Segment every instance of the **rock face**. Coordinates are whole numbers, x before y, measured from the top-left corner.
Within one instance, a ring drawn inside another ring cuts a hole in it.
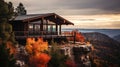
[[[73,46],[72,51],[73,51],[74,59],[74,60],[77,65],[77,67],[91,67],[91,62],[89,56],[89,54],[92,50],[91,46],[92,48],[92,46],[83,45],[79,45],[77,46]]]
[[[66,55],[67,57],[68,55],[70,59],[71,58],[74,63],[75,61],[75,66],[69,66],[72,67],[91,67],[91,62],[89,57],[92,50],[92,44],[88,44],[84,43],[85,44],[77,43],[73,45],[72,44],[68,46],[69,45],[67,45],[63,47],[64,46],[60,47],[60,53]]]
[[[115,67],[119,67],[120,66],[119,61],[120,63],[119,57],[120,59],[120,43],[116,41],[108,36],[107,35],[95,32],[91,33],[83,33],[84,37],[85,35],[86,40],[91,42],[93,44],[94,48],[94,49],[91,55],[92,57],[93,65],[99,67],[105,67],[103,66],[108,67],[110,66]]]
[[[120,42],[120,34],[118,35],[113,37],[113,39],[114,39],[119,42]]]

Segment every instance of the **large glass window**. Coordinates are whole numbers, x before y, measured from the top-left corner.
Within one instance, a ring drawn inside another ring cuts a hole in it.
[[[56,26],[54,25],[48,25],[48,31],[53,32],[57,31],[56,30]]]
[[[32,31],[33,31],[33,24],[29,24],[29,30]]]
[[[40,31],[40,25],[35,25],[35,31]]]
[[[53,27],[52,31],[55,32],[56,32],[56,26],[54,24]]]
[[[50,33],[51,31],[52,33],[53,25],[48,25],[48,30]]]
[[[46,25],[43,25],[43,31],[47,31],[47,29]]]

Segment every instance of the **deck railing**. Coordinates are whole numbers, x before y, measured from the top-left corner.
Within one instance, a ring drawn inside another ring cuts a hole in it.
[[[66,32],[65,30],[64,33],[63,31],[61,35],[66,36],[74,36],[74,33],[72,32],[67,32],[69,31]]]
[[[18,36],[25,36],[29,35],[27,36],[32,35],[57,35],[59,34],[57,33],[59,32],[55,32],[43,31],[14,31],[15,35]],[[73,36],[75,34],[71,32],[61,32],[62,33],[58,35],[61,35],[66,36]]]
[[[22,39],[26,39],[28,37],[33,37],[37,38],[37,37],[50,38],[58,38],[67,37],[65,38],[69,39],[73,38],[75,44],[75,33],[71,32],[61,32],[61,34],[58,34],[58,32],[54,32],[42,31],[38,32],[32,31],[14,31],[16,39],[19,39],[17,40]]]
[[[43,31],[14,31],[16,37],[17,36],[26,36],[39,35],[57,35],[58,33],[59,32],[55,32]]]

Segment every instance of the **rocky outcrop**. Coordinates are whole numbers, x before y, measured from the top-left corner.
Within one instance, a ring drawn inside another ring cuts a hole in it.
[[[73,51],[74,59],[75,63],[76,62],[77,67],[91,67],[91,62],[89,56],[89,55],[92,50],[92,46],[82,45],[76,45],[78,46],[73,46],[72,51]]]
[[[97,67],[105,67],[103,66],[108,67],[110,66],[115,67],[119,67],[119,65],[120,59],[119,61],[120,55],[120,43],[116,41],[108,36],[107,35],[95,32],[91,32],[93,33],[83,33],[84,37],[85,35],[86,40],[91,42],[93,44],[94,48],[94,50],[91,54],[92,59],[93,61],[93,65],[95,65]]]

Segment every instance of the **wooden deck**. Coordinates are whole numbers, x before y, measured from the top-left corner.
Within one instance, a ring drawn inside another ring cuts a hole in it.
[[[74,37],[74,34],[73,34],[69,32],[62,32],[61,34],[57,34],[57,32],[46,32],[42,31],[38,32],[28,31],[17,31],[13,32],[15,33],[15,38],[18,39],[25,39],[29,37],[33,37],[36,38],[40,37],[47,38],[56,38],[69,37]]]
[[[29,37],[33,37],[36,38],[40,37],[45,38],[56,38],[69,37],[73,37],[75,36],[65,35],[30,35],[26,36],[15,36],[16,39],[25,39]]]
[[[41,37],[45,40],[50,41],[53,39],[59,41],[57,42],[61,41],[68,40],[66,39],[73,38],[74,39],[73,42],[75,43],[75,35],[72,34],[74,33],[66,32],[62,32],[61,36],[60,34],[46,34],[44,31],[45,34],[39,34],[44,32],[41,32],[36,34],[29,34],[29,32],[27,31],[22,32],[24,31],[18,31],[16,32],[15,33],[15,37],[18,42],[20,41],[25,43],[26,39],[27,38],[32,37],[38,39],[36,38]],[[53,32],[51,33],[55,33],[57,32]]]

